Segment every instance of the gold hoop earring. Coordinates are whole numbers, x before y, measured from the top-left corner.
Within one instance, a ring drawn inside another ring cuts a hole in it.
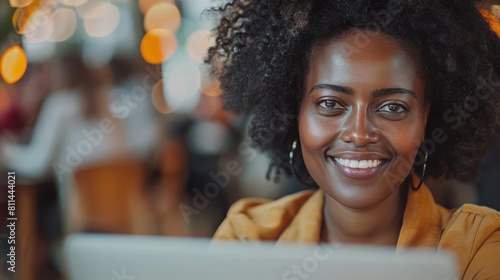
[[[425,155],[423,168],[422,172],[422,176],[421,176],[419,184],[415,187],[413,183],[413,178],[410,178],[410,182],[411,186],[414,191],[418,191],[420,188],[422,186],[425,175],[426,168],[428,156],[428,152],[429,151],[425,150]],[[413,172],[412,173],[413,175]]]
[[[294,157],[296,149],[298,145],[298,141],[296,140],[292,143],[292,147],[291,150],[289,154],[289,162],[292,173],[297,180],[302,184],[309,187],[315,187],[318,186],[314,183],[308,183],[303,180],[295,170],[294,165]]]

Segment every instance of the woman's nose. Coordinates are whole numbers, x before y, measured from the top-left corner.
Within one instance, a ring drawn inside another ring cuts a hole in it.
[[[353,109],[347,117],[345,124],[345,128],[340,135],[341,139],[345,142],[351,142],[357,146],[364,146],[370,143],[376,143],[380,141],[380,135],[378,130],[374,124],[372,118],[367,114],[367,110],[363,109]]]

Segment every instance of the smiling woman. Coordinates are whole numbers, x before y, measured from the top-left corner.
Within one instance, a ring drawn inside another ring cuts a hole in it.
[[[323,242],[388,245],[398,247],[429,247],[453,251],[459,260],[460,274],[463,279],[500,278],[496,261],[500,256],[500,214],[490,209],[468,204],[456,210],[448,210],[436,204],[423,180],[428,176],[468,181],[476,176],[478,164],[493,136],[500,127],[500,41],[478,9],[479,4],[469,0],[356,1],[338,0],[283,1],[249,0],[235,0],[213,11],[221,17],[219,26],[215,29],[216,45],[210,49],[207,61],[212,67],[212,72],[220,81],[226,108],[239,113],[249,113],[253,115],[249,136],[254,146],[270,155],[276,181],[282,172],[295,175],[299,181],[318,186],[319,191],[306,191],[274,201],[244,199],[234,204],[214,238],[311,242]],[[296,121],[273,127],[276,109],[283,114],[296,116]],[[273,137],[262,137],[263,131],[273,131]]]

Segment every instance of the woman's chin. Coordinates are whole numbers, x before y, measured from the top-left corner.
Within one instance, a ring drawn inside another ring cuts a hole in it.
[[[345,207],[353,209],[369,209],[381,203],[386,200],[397,191],[399,187],[390,186],[383,182],[378,182],[378,184],[364,185],[366,184],[355,184],[336,181],[335,185],[329,185],[325,187],[321,187],[325,193],[327,199],[333,200]]]

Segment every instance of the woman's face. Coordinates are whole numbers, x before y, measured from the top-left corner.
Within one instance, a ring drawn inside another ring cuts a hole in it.
[[[353,47],[359,45],[355,31],[352,34],[330,40],[314,49],[309,70],[305,77],[305,86],[298,118],[299,134],[304,161],[309,172],[317,184],[333,199],[345,206],[358,209],[371,207],[383,201],[398,189],[411,170],[419,145],[423,141],[428,110],[424,102],[424,83],[420,75],[415,57],[396,43],[392,38],[382,35],[371,37],[369,43],[360,48]]]

